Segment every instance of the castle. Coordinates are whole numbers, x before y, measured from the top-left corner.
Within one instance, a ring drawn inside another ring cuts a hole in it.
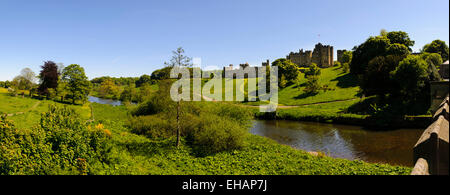
[[[334,65],[334,55],[333,46],[325,45],[321,45],[323,44],[319,43],[315,45],[314,51],[312,51],[308,50],[304,52],[302,48],[298,53],[291,52],[286,58],[301,67],[309,66],[312,62],[313,63],[317,64],[319,67],[323,68],[330,67]]]

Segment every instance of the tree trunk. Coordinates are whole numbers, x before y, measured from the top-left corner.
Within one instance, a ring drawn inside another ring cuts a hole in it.
[[[181,102],[179,101],[181,101],[180,99],[177,103],[177,119],[176,117],[177,123],[177,136],[176,147],[178,148],[180,144],[180,140],[181,128],[180,122]]]

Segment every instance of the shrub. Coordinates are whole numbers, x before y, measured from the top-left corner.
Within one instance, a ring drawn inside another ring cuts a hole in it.
[[[246,132],[246,128],[242,127],[239,123],[231,120],[227,120],[221,117],[212,115],[207,116],[203,117],[198,127],[193,131],[191,136],[193,140],[193,144],[198,148],[197,152],[204,154],[208,154],[237,149],[242,148],[244,144]]]
[[[108,161],[108,156],[110,149],[110,145],[108,141],[111,136],[111,132],[103,127],[103,125],[98,124],[93,127],[87,126],[79,118],[73,109],[49,106],[49,111],[42,114],[40,125],[35,127],[31,130],[19,130],[9,121],[4,118],[0,119],[0,140],[2,140],[0,151],[0,174],[36,174],[40,175],[55,174],[87,174],[92,166],[96,166]],[[81,163],[84,167],[79,167],[81,160],[86,163]]]
[[[127,126],[132,129],[132,132],[137,134],[144,135],[150,138],[168,138],[174,135],[175,133],[173,125],[170,124],[168,120],[161,119],[159,116],[155,115],[151,115],[149,116],[145,116],[131,117],[128,122]]]

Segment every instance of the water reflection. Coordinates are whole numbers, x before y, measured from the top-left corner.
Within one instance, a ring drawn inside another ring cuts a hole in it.
[[[423,129],[401,129],[393,131],[369,131],[357,126],[340,125],[289,121],[255,121],[251,132],[254,134],[268,137],[282,144],[289,145],[295,148],[310,151],[321,151],[332,157],[349,159],[352,160],[357,159],[369,162],[387,163],[397,165],[413,166],[412,148],[423,132]]]
[[[122,102],[118,100],[106,99],[90,96],[88,98],[89,103],[90,102],[102,104],[107,104],[115,106],[119,106],[122,105]]]

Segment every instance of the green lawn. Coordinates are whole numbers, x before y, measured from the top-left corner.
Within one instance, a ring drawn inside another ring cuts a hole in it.
[[[7,118],[15,121],[15,125],[19,128],[29,128],[39,123],[40,119],[41,113],[48,111],[48,105],[53,104],[72,107],[80,113],[82,118],[88,120],[90,117],[90,112],[89,103],[82,105],[76,105],[64,104],[56,102],[49,100],[40,100],[31,98],[27,96],[19,96],[15,97],[10,95],[5,88],[0,88],[0,115],[5,114],[16,114]]]
[[[111,160],[115,164],[94,172],[98,174],[129,174],[184,175],[242,175],[355,175],[370,175],[409,174],[412,168],[368,163],[360,161],[353,161],[322,156],[314,156],[303,151],[294,149],[288,146],[281,145],[267,138],[248,134],[246,141],[246,145],[243,149],[220,153],[204,157],[196,156],[189,144],[182,144],[181,148],[177,150],[174,146],[175,138],[163,140],[153,140],[144,136],[133,134],[125,125],[126,108],[94,104],[94,115],[99,116],[104,114],[114,112],[101,119],[106,128],[111,130],[114,144],[113,155]]]

